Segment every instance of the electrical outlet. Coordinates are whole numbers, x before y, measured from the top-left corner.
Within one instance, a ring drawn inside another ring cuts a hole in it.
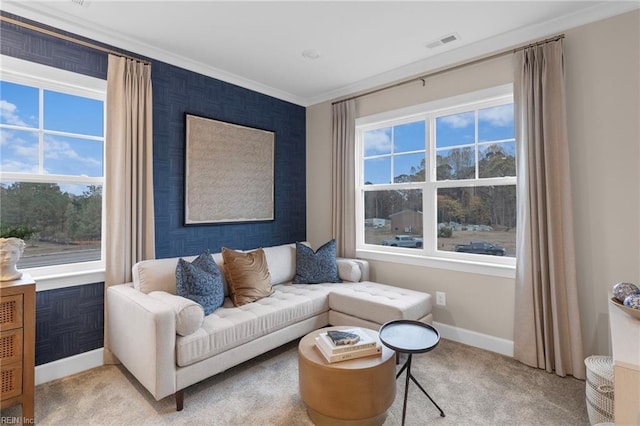
[[[446,306],[446,296],[445,292],[436,291],[436,304],[442,306]]]

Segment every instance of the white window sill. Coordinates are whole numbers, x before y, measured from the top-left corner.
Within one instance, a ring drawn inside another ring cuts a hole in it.
[[[42,291],[83,285],[104,282],[105,278],[105,268],[104,263],[100,261],[89,262],[41,267],[20,269],[22,272],[30,274],[36,282],[36,291]]]
[[[515,279],[515,264],[495,264],[484,262],[446,258],[431,257],[423,255],[418,255],[407,253],[393,253],[362,249],[356,249],[356,256],[363,259],[388,262],[448,270],[506,278]]]

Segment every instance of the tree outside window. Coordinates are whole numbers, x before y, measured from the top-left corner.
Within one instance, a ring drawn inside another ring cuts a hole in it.
[[[17,267],[26,268],[101,260],[102,208],[102,194],[104,182],[104,93],[22,75],[3,75],[0,85],[0,235],[15,236],[25,239],[27,246]]]
[[[515,257],[516,235],[516,166],[513,103],[511,94],[436,110],[425,109],[422,114],[413,114],[413,118],[400,116],[379,123],[371,122],[357,127],[361,176],[357,191],[359,204],[357,222],[360,248],[418,255],[462,258],[496,256]],[[397,236],[412,237],[406,244],[390,244]]]

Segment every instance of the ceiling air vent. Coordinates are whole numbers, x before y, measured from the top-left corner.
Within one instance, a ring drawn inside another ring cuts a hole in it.
[[[88,7],[90,5],[91,1],[89,0],[69,0],[74,4],[80,6]]]
[[[443,45],[460,39],[459,34],[455,33],[440,38],[440,39],[430,42],[426,44],[426,47],[432,49]]]

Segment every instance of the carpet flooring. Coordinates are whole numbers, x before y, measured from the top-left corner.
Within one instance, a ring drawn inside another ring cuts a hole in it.
[[[186,389],[184,410],[176,413],[174,397],[169,397],[157,402],[122,366],[107,365],[37,386],[36,391],[36,425],[68,425],[283,425],[313,425],[298,394],[297,340]],[[413,355],[412,373],[445,412],[446,417],[440,417],[438,411],[412,382],[409,388],[406,425],[589,425],[585,399],[585,382],[570,377],[562,378],[544,371],[528,367],[508,357],[443,339],[435,349],[429,353]],[[396,400],[388,412],[384,426],[401,425],[404,390],[404,373],[398,383]],[[2,416],[20,416],[20,407],[2,409]]]

